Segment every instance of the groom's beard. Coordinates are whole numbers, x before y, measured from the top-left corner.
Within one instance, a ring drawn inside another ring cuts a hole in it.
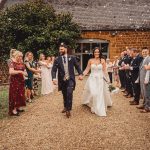
[[[60,55],[61,56],[65,55],[65,52],[61,52]]]

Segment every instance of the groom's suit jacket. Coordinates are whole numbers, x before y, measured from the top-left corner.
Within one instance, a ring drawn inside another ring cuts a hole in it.
[[[65,74],[65,70],[64,68],[62,56],[58,56],[55,61],[52,69],[52,79],[56,79],[57,69],[58,71],[58,90],[62,90],[63,86],[62,88],[62,84],[64,81]],[[77,58],[73,56],[69,56],[68,54],[67,58],[68,58],[67,62],[68,60],[68,64],[69,78],[70,76],[69,80],[72,80],[74,82],[74,86],[73,88],[75,89],[76,82],[75,81],[75,77],[74,66],[79,74],[80,76],[82,73],[82,72],[78,63],[76,59]]]

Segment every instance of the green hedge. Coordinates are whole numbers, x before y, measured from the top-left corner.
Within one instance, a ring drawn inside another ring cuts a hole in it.
[[[61,42],[65,42],[70,45],[71,49],[76,47],[76,41],[80,36],[80,29],[78,25],[72,21],[72,15],[69,13],[64,13],[56,14],[56,13],[53,7],[49,4],[44,2],[44,0],[32,0],[22,4],[17,4],[0,12],[0,53],[3,54],[3,58],[6,59],[4,55],[8,57],[10,49],[12,48],[16,48],[24,52],[31,50],[37,57],[37,54],[43,52],[48,55],[58,54],[57,53],[58,47],[60,43]]]

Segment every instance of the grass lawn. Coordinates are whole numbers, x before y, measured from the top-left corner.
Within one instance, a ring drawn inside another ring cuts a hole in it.
[[[0,119],[2,119],[8,115],[8,86],[0,86]]]
[[[5,86],[0,86],[0,119],[2,119],[8,116],[8,102],[9,90],[9,86],[7,85],[3,85]],[[40,96],[41,90],[41,81],[38,81],[38,88],[36,93],[39,94],[33,99],[36,99],[40,97],[41,95]]]

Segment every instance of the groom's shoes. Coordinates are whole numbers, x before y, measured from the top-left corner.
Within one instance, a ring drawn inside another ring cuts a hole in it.
[[[133,101],[132,102],[131,100],[130,105],[139,105],[139,102]]]
[[[66,117],[69,118],[71,117],[71,115],[70,111],[66,111]]]
[[[64,108],[62,111],[62,113],[66,113],[66,109]]]

